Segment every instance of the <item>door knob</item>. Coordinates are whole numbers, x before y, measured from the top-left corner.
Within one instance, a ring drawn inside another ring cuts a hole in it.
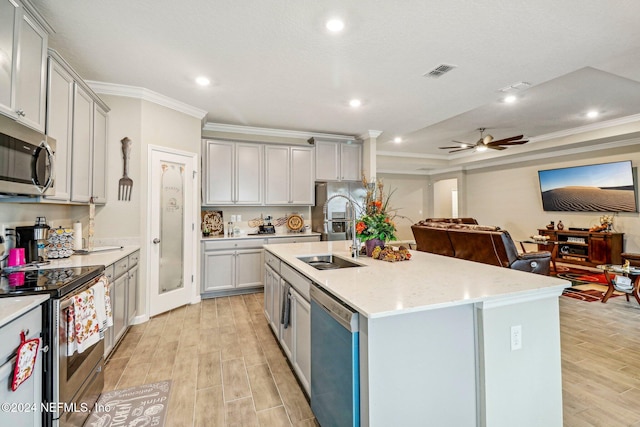
[[[154,238],[152,242],[155,244],[159,244],[160,243],[160,239],[158,238]]]

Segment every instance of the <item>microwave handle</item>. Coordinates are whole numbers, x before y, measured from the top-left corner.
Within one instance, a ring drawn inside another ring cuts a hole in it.
[[[41,193],[43,193],[53,184],[54,174],[54,154],[51,148],[47,142],[43,140],[35,151],[32,158],[32,181],[34,185],[38,188]],[[46,181],[42,187],[35,173],[36,165],[39,154],[43,148],[46,152],[47,158],[50,164],[49,173],[46,179]]]

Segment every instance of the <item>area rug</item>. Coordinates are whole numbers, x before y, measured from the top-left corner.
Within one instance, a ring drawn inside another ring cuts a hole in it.
[[[165,426],[166,411],[168,403],[171,381],[164,381],[156,383],[143,385],[126,389],[110,391],[103,393],[96,404],[92,413],[83,426],[87,427],[102,427],[129,426],[144,427],[148,426],[161,427]]]
[[[559,265],[555,277],[562,278],[571,281],[572,286],[564,290],[562,295],[572,298],[588,302],[601,301],[608,289],[607,281],[605,275],[601,272]],[[623,295],[625,294],[615,290],[611,298]]]

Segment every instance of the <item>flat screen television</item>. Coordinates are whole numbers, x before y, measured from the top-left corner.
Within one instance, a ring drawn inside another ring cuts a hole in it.
[[[615,162],[538,171],[543,207],[545,211],[601,212],[637,212],[638,208],[631,161]]]

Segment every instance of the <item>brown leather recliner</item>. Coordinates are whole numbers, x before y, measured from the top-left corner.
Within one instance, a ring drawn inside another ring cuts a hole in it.
[[[551,254],[547,251],[519,254],[512,238],[506,230],[501,230],[497,227],[477,225],[453,224],[439,222],[433,223],[422,222],[411,226],[416,242],[417,250],[477,262],[546,275],[549,275]]]
[[[631,266],[636,267],[640,267],[640,254],[634,253],[622,253],[621,256],[623,260],[628,260],[630,265]]]

